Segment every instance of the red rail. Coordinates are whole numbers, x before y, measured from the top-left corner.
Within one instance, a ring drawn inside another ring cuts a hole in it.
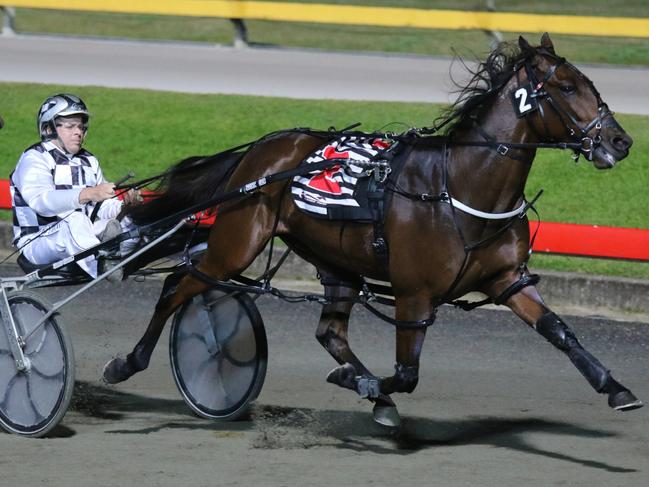
[[[533,247],[535,252],[561,254],[579,256],[649,261],[649,230],[641,229],[575,224],[547,222],[542,222]]]
[[[542,222],[533,247],[534,251],[542,253],[562,254],[574,256],[595,257],[604,258],[649,261],[649,230],[591,225],[546,222]],[[0,209],[11,209],[11,201],[8,180],[0,179]]]
[[[5,179],[0,179],[0,209],[11,209],[12,205],[9,186],[9,180]]]

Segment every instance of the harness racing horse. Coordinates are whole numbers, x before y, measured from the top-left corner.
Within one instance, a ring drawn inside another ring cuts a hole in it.
[[[402,168],[385,188],[391,199],[386,204],[383,232],[389,254],[382,256],[376,251],[375,224],[317,219],[300,211],[288,195],[289,182],[269,184],[241,198],[222,203],[209,234],[208,248],[195,268],[200,272],[169,276],[145,334],[127,358],[114,358],[104,369],[104,379],[110,383],[120,382],[148,366],[151,354],[168,317],[185,302],[219,282],[227,281],[245,270],[276,234],[293,250],[316,267],[322,279],[326,297],[315,337],[340,365],[327,376],[329,382],[357,391],[374,403],[374,419],[380,423],[393,426],[400,424],[397,409],[389,394],[414,391],[418,381],[419,361],[427,326],[433,323],[437,307],[473,291],[483,292],[495,302],[506,306],[568,357],[596,391],[607,395],[609,406],[619,411],[642,407],[642,402],[612,377],[608,369],[582,346],[569,326],[544,303],[526,266],[531,244],[523,189],[538,147],[568,148],[590,160],[597,169],[610,168],[627,156],[633,140],[617,122],[591,81],[584,74],[556,54],[549,36],[544,34],[539,47],[532,47],[521,37],[518,44],[501,43],[477,69],[443,119],[447,126],[443,136],[432,137],[414,129],[396,138],[401,148],[392,163]],[[327,133],[296,129],[271,134],[253,143],[245,152],[186,159],[172,169],[167,179],[166,193],[152,202],[127,210],[137,224],[146,224],[259,178],[296,168],[310,154],[332,138]],[[394,376],[376,378],[353,352],[348,342],[348,322],[351,309],[364,285],[364,278],[389,282],[394,296],[396,332],[396,362]],[[361,385],[370,383],[377,386],[361,392]]]

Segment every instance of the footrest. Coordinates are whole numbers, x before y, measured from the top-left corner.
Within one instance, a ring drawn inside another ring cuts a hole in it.
[[[77,278],[86,276],[86,274],[76,263],[72,263],[58,269],[51,273],[64,278]],[[35,264],[30,261],[21,253],[17,259],[17,263],[22,270],[27,274],[44,269],[49,268],[52,264]]]

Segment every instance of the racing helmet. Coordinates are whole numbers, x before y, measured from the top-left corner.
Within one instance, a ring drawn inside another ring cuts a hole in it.
[[[56,137],[56,133],[55,122],[56,118],[73,115],[81,115],[87,125],[90,116],[87,108],[84,102],[77,96],[70,94],[57,94],[46,99],[41,106],[37,115],[37,127],[41,140],[45,141]]]

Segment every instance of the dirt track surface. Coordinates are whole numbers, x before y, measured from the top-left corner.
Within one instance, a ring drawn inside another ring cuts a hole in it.
[[[649,485],[649,432],[646,408],[621,414],[607,408],[605,398],[594,393],[566,358],[508,312],[441,309],[436,325],[429,330],[422,358],[421,381],[412,395],[394,395],[403,419],[403,428],[396,433],[373,423],[369,403],[323,380],[335,363],[313,338],[320,306],[313,304],[288,305],[274,298],[261,297],[257,302],[267,327],[270,354],[265,388],[246,419],[232,423],[215,423],[194,417],[176,392],[169,368],[165,333],[148,369],[124,384],[108,386],[99,381],[103,364],[115,355],[128,353],[143,331],[158,292],[159,282],[126,283],[120,285],[100,284],[96,290],[65,307],[62,316],[74,339],[78,382],[72,406],[53,438],[29,440],[0,433],[0,468],[2,485],[45,483],[54,486],[190,485],[195,486],[304,486],[383,485],[416,486],[601,485],[632,486]],[[585,345],[642,399],[649,400],[646,360],[649,353],[649,329],[645,323],[616,323],[584,317],[567,319]],[[393,329],[377,321],[360,308],[352,316],[351,342],[359,355],[377,374],[391,374],[393,362]],[[71,288],[48,291],[52,299],[60,299]]]

